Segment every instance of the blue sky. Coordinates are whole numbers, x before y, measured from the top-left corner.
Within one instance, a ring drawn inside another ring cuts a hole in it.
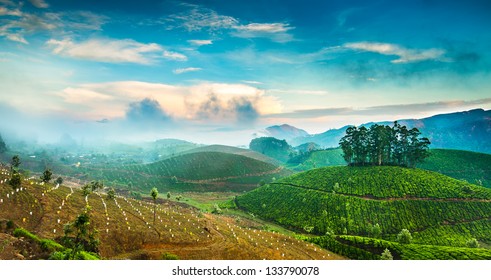
[[[405,118],[419,118],[441,113],[491,107],[491,5],[489,1],[162,1],[149,0],[126,1],[0,0],[0,100],[3,113],[0,128],[24,127],[39,136],[49,128],[83,137],[82,129],[109,138],[127,129],[143,138],[176,137],[207,143],[247,144],[253,133],[270,125],[288,123],[315,133],[349,124]],[[6,112],[25,122],[11,123],[5,116]]]

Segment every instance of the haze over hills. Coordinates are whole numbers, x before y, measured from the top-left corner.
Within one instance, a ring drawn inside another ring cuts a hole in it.
[[[478,152],[491,153],[491,110],[475,109],[468,111],[437,115],[421,119],[408,119],[398,120],[399,123],[408,127],[415,127],[419,129],[422,134],[430,139],[432,148],[458,149]],[[290,137],[290,144],[296,146],[309,142],[313,142],[325,148],[337,147],[340,139],[344,136],[347,126],[337,129],[331,129],[319,134],[312,134],[296,137]],[[289,131],[304,131],[297,128],[292,128],[291,126],[275,126],[274,129],[266,129],[270,134],[270,136],[280,139],[288,139],[281,137],[290,136]],[[384,125],[392,125],[393,122],[378,122],[375,124]],[[374,122],[368,122],[360,126],[371,126]],[[280,129],[285,127],[285,131]]]

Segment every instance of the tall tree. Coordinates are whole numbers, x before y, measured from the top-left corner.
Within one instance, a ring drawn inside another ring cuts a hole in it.
[[[51,179],[53,174],[50,169],[46,168],[41,177],[39,178],[43,181],[41,182],[48,183]]]
[[[157,188],[152,188],[151,193],[152,199],[153,197],[154,205],[154,215],[153,224],[155,225],[156,209],[156,200],[158,195],[158,191]]]
[[[20,158],[18,155],[14,155],[12,158],[11,164],[12,168],[15,172],[17,172],[19,167],[21,163]]]
[[[395,165],[411,167],[415,167],[417,163],[422,161],[429,156],[429,149],[430,141],[426,138],[418,138],[421,134],[417,128],[413,128],[408,130],[406,126],[401,125],[395,121],[393,127],[374,124],[370,128],[362,127],[351,127],[347,128],[345,136],[340,140],[339,144],[343,151],[343,157],[349,165]]]

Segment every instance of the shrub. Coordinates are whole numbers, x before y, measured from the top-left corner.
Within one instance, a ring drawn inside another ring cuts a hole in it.
[[[165,260],[179,260],[179,257],[177,255],[170,253],[166,252],[162,254],[162,259]]]
[[[213,206],[213,208],[212,213],[217,214],[222,214],[222,210],[219,206],[219,205],[215,203]]]
[[[478,248],[479,246],[479,244],[476,238],[471,238],[473,239],[469,239],[466,243],[467,247],[472,248]]]
[[[381,256],[381,260],[393,260],[393,257],[390,251],[386,248],[382,253]]]
[[[407,244],[411,243],[412,239],[411,233],[406,229],[402,229],[400,233],[397,236],[397,240],[398,242],[403,244]]]

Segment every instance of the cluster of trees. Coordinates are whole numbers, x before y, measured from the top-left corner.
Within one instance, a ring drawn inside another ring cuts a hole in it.
[[[349,165],[395,165],[400,166],[415,167],[417,163],[422,162],[425,158],[429,156],[429,149],[430,141],[425,137],[420,138],[420,131],[416,128],[409,129],[405,126],[398,124],[397,120],[392,127],[388,126],[374,124],[370,128],[362,127],[348,127],[345,135],[339,142],[344,154],[343,156]]]
[[[252,150],[273,158],[281,161],[286,162],[289,158],[289,156],[292,151],[292,147],[284,140],[280,140],[273,137],[262,137],[253,139],[250,143],[248,147]]]

